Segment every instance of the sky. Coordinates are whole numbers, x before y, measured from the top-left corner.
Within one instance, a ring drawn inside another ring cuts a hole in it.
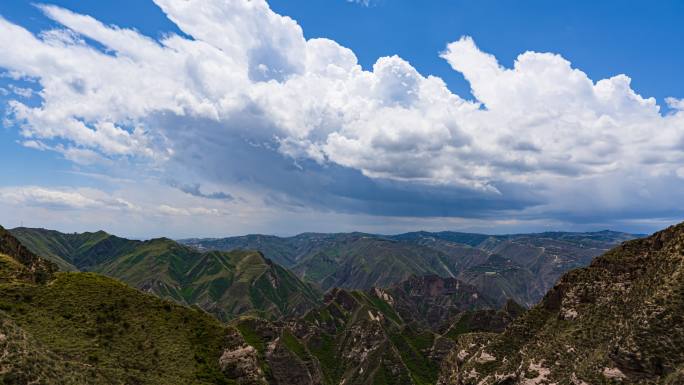
[[[680,201],[684,191],[684,24],[684,3],[677,1],[550,2],[546,1],[276,0],[66,0],[41,2],[10,0],[0,2],[0,224],[6,227],[27,226],[72,231],[104,230],[130,238],[223,236],[256,233],[288,235],[309,231],[394,233],[417,230],[447,230],[501,233],[557,230],[582,231],[608,229],[648,233],[684,219]]]

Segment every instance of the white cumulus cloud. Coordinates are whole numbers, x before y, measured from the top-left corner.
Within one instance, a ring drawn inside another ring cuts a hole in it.
[[[217,179],[244,171],[244,164],[280,164],[262,169],[266,174],[289,163],[300,172],[308,172],[307,167],[340,167],[359,172],[372,180],[461,189],[489,197],[503,196],[510,191],[528,191],[546,211],[592,211],[596,202],[610,201],[620,209],[646,198],[666,198],[683,187],[665,182],[680,173],[684,152],[684,110],[681,99],[667,99],[672,111],[664,115],[654,98],[642,97],[631,88],[629,76],[619,74],[607,79],[593,80],[563,57],[550,53],[526,52],[519,55],[512,68],[504,68],[493,55],[481,51],[469,36],[448,44],[441,56],[470,83],[475,100],[467,100],[451,92],[441,78],[421,74],[408,62],[397,56],[379,58],[370,72],[362,69],[352,51],[329,39],[305,39],[301,28],[295,21],[272,11],[264,0],[154,0],[168,18],[192,39],[171,34],[158,40],[53,6],[41,6],[44,14],[64,27],[36,35],[0,17],[0,66],[20,78],[37,80],[42,101],[37,107],[16,99],[11,102],[12,116],[26,138],[25,146],[54,149],[82,165],[105,159],[134,158],[162,169],[180,164],[196,174]],[[597,177],[615,183],[603,193],[586,198],[593,202],[555,202],[554,198],[595,187]],[[240,176],[244,183],[261,183],[277,190],[277,184]],[[657,201],[652,210],[667,210],[675,206]],[[99,42],[105,50],[87,43],[83,37]]]

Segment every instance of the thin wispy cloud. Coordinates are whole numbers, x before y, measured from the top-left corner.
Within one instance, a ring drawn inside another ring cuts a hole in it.
[[[108,194],[99,190],[90,188],[73,188],[69,187],[55,188],[47,188],[39,186],[22,186],[18,187],[6,187],[0,188],[0,199],[5,203],[65,210],[94,209],[119,210],[140,210],[135,205],[123,199],[111,196]]]
[[[369,6],[375,1],[371,0],[346,0],[347,2],[352,3],[353,3],[368,7]]]

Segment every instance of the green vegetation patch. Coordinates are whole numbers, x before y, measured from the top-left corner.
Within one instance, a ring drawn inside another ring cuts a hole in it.
[[[164,384],[229,384],[228,379],[223,376],[218,367],[225,330],[221,324],[204,313],[177,305],[137,291],[109,278],[90,273],[58,273],[55,280],[46,285],[14,284],[0,285],[0,306],[15,323],[49,352],[62,360],[96,367],[99,373],[117,383]]]

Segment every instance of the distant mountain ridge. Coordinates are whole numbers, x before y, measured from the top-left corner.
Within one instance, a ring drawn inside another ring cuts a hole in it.
[[[344,233],[330,234],[306,233],[290,237],[259,235],[213,239],[188,239],[179,241],[200,250],[237,250],[258,249],[268,257],[291,269],[301,277],[315,282],[324,290],[336,287],[364,290],[374,286],[383,287],[400,282],[414,275],[434,274],[444,277],[456,277],[475,286],[482,292],[486,292],[502,306],[509,297],[526,306],[534,305],[564,272],[588,265],[594,257],[627,240],[640,236],[606,230],[596,232],[550,232],[530,234],[495,235],[453,232],[413,232],[389,236],[360,233]]]
[[[200,239],[177,241],[163,238],[146,241],[130,240],[112,235],[102,231],[67,234],[45,229],[16,228],[10,231],[32,251],[55,263],[64,271],[90,271],[102,273],[182,304],[195,304],[224,320],[252,312],[276,318],[299,314],[320,304],[322,292],[335,288],[367,290],[373,287],[386,288],[415,276],[433,275],[446,278],[450,277],[471,285],[480,293],[493,300],[495,306],[500,307],[509,299],[528,307],[536,304],[562,274],[572,269],[588,265],[592,259],[634,235],[608,231],[588,233],[551,232],[534,234],[490,235],[453,232],[414,232],[388,236],[363,233],[307,233],[285,238],[261,235],[206,240]]]
[[[424,231],[409,232],[393,235],[376,234],[359,232],[343,233],[303,233],[292,236],[282,237],[273,235],[253,234],[220,238],[192,238],[178,239],[179,243],[207,250],[231,250],[235,249],[260,250],[269,258],[285,257],[285,260],[273,259],[285,267],[291,267],[307,255],[314,251],[341,239],[367,237],[415,242],[424,239],[432,238],[477,248],[486,241],[492,239],[498,242],[526,237],[543,238],[580,242],[584,241],[618,243],[636,238],[643,238],[646,234],[636,234],[607,230],[592,232],[564,232],[560,231],[495,235],[447,231],[432,232]]]

